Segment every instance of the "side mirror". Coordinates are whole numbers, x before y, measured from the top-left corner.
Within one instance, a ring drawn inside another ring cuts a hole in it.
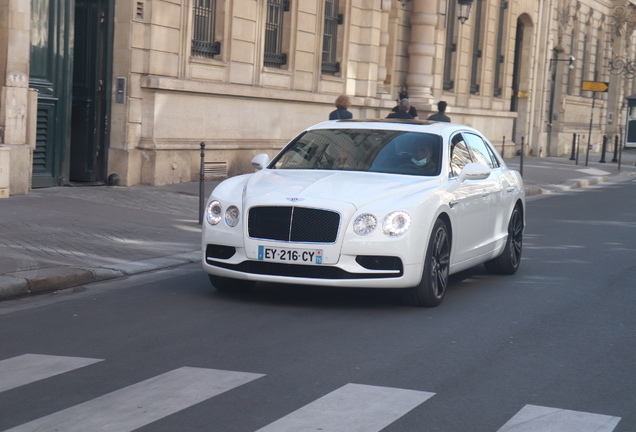
[[[252,159],[251,163],[253,168],[257,170],[262,170],[262,169],[266,168],[270,161],[270,157],[266,154],[259,154]]]
[[[459,175],[458,179],[460,183],[464,182],[466,180],[480,180],[485,179],[489,177],[491,173],[491,169],[483,164],[473,163],[468,163],[462,170]]]

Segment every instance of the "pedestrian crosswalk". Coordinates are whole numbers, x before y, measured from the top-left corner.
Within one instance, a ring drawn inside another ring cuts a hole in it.
[[[4,432],[86,432],[125,432],[135,430],[201,402],[261,378],[264,374],[191,367],[181,367],[68,408],[14,427]],[[423,391],[349,383],[257,430],[256,432],[301,432],[308,431],[353,432],[379,432],[431,398],[436,394]],[[531,405],[526,405],[496,432],[612,432],[620,422],[620,417]],[[98,359],[30,354],[26,354],[0,361],[0,393],[103,361]]]

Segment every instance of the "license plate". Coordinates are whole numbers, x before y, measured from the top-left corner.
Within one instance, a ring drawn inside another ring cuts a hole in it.
[[[322,256],[323,258],[322,250],[312,250],[271,247],[259,246],[258,249],[258,260],[265,261],[269,261],[289,263],[312,264],[318,265],[322,264]]]

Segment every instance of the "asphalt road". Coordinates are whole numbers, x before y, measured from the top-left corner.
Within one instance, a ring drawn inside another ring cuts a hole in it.
[[[480,266],[454,276],[442,306],[431,309],[403,306],[392,292],[260,285],[251,294],[231,295],[213,291],[205,274],[196,265],[90,285],[54,294],[0,303],[0,430],[85,431],[115,430],[252,432],[261,429],[268,432],[315,430],[316,417],[328,431],[446,431],[450,432],[543,431],[636,431],[636,258],[636,182],[574,190],[557,196],[537,196],[529,199],[522,266],[516,276],[491,276]],[[513,422],[525,423],[526,429],[512,429]]]

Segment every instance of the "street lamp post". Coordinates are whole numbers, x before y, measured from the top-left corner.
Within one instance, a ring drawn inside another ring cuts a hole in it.
[[[550,64],[551,78],[550,98],[549,109],[549,116],[547,125],[548,129],[547,144],[547,149],[550,153],[551,145],[552,133],[552,129],[554,118],[554,100],[555,94],[556,72],[556,66],[557,62],[566,61],[570,62],[569,63],[568,69],[573,69],[574,67],[573,63],[576,59],[571,55],[566,59],[561,59],[555,58],[549,59]]]

